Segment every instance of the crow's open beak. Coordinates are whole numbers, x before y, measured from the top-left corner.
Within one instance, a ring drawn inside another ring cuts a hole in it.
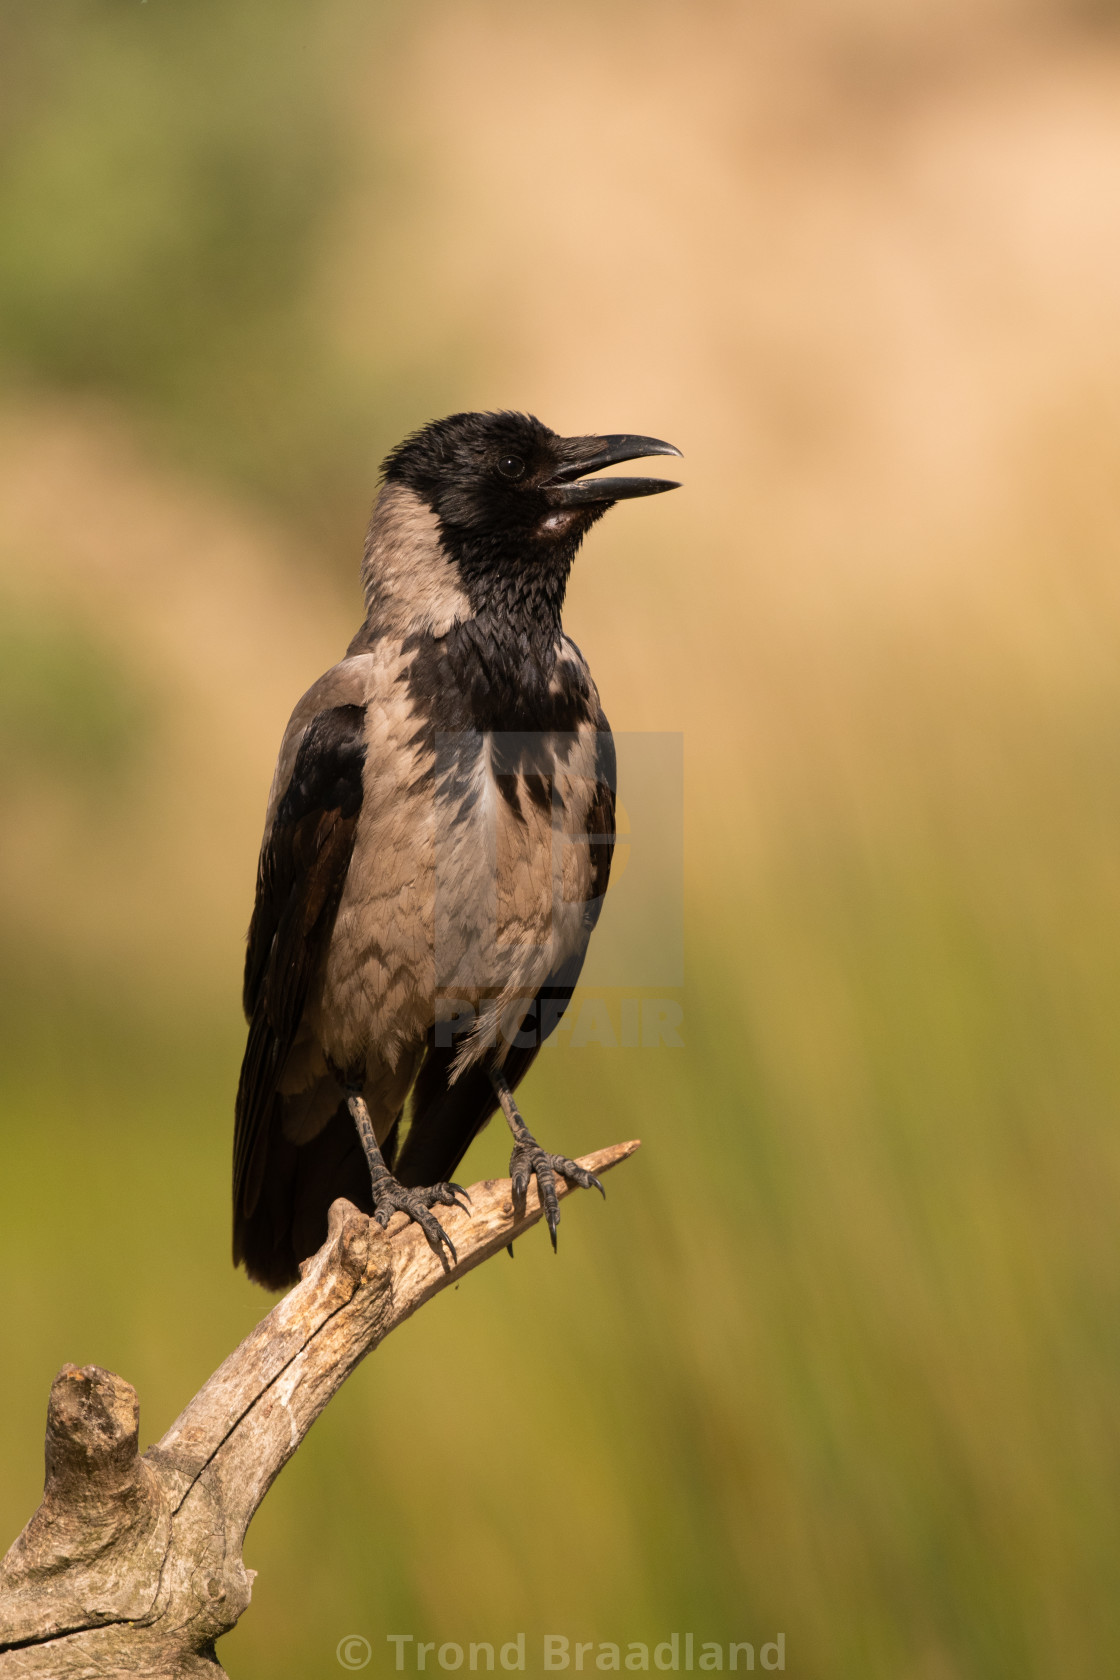
[[[564,440],[564,463],[542,488],[553,507],[568,507],[613,501],[656,494],[679,487],[678,481],[644,477],[622,477],[588,478],[584,475],[627,461],[655,455],[680,457],[682,452],[669,443],[654,438],[629,434],[616,434]]]

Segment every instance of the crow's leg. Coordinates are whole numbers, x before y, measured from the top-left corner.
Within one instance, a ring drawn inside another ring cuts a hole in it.
[[[443,1249],[447,1248],[453,1262],[457,1261],[457,1254],[451,1239],[430,1211],[433,1204],[456,1206],[469,1213],[469,1207],[457,1198],[469,1194],[455,1183],[441,1183],[424,1188],[406,1188],[389,1171],[379,1148],[368,1109],[360,1092],[350,1090],[347,1100],[369,1168],[374,1205],[374,1218],[384,1229],[395,1211],[402,1211],[421,1227],[431,1247],[446,1271],[450,1270]]]
[[[489,1077],[514,1138],[510,1167],[515,1208],[523,1208],[531,1178],[535,1176],[554,1252],[557,1245],[557,1231],[560,1215],[556,1186],[556,1175],[583,1188],[595,1187],[605,1196],[602,1184],[596,1177],[569,1158],[548,1153],[538,1145],[525,1124],[504,1074],[500,1069],[490,1068]]]

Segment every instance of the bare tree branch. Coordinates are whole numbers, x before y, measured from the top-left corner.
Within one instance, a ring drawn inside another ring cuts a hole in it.
[[[495,1254],[539,1220],[541,1211],[534,1186],[523,1209],[514,1210],[510,1180],[486,1180],[470,1188],[471,1212],[438,1210],[460,1256],[451,1272],[444,1271],[418,1227],[397,1214],[385,1232],[343,1199],[330,1209],[328,1240],[303,1269],[302,1281],[274,1307],[206,1383],[157,1445],[138,1457],[138,1400],[129,1383],[97,1367],[64,1366],[51,1389],[46,1437],[46,1477],[43,1502],[0,1565],[0,1680],[15,1676],[85,1677],[134,1676],[176,1680],[221,1674],[213,1643],[233,1627],[249,1602],[252,1576],[241,1561],[245,1531],[269,1487],[348,1374],[388,1333],[447,1285]],[[585,1156],[579,1164],[599,1175],[628,1157],[639,1145],[631,1141]]]

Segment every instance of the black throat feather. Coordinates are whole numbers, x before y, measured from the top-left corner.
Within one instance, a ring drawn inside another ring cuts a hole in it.
[[[406,678],[413,707],[438,730],[467,730],[483,732],[571,732],[590,716],[589,688],[581,667],[562,653],[562,608],[572,563],[589,520],[580,520],[580,528],[552,540],[522,538],[516,563],[510,563],[508,538],[444,531],[444,544],[452,555],[473,614],[440,636],[423,633],[408,638],[404,651],[414,653]]]

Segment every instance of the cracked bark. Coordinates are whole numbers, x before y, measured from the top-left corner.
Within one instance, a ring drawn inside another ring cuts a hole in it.
[[[304,1275],[209,1379],[157,1445],[138,1455],[139,1400],[128,1382],[95,1366],[65,1366],[53,1383],[48,1410],[44,1500],[0,1565],[0,1680],[17,1676],[215,1680],[222,1672],[213,1644],[236,1623],[250,1601],[252,1574],[241,1561],[245,1531],[272,1482],[350,1372],[385,1336],[443,1288],[504,1248],[542,1217],[534,1184],[523,1209],[514,1209],[509,1179],[473,1185],[471,1213],[439,1209],[460,1261],[446,1274],[417,1226],[396,1215],[385,1232],[342,1199],[331,1207],[327,1242],[304,1267]],[[639,1145],[631,1141],[583,1157],[578,1164],[599,1175],[628,1157]]]

